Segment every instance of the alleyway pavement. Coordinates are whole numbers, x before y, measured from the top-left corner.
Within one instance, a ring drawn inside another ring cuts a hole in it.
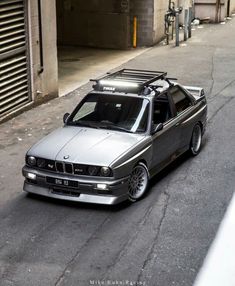
[[[67,203],[31,197],[22,192],[23,179],[21,173],[25,154],[31,145],[56,128],[62,126],[63,113],[71,111],[91,88],[90,82],[64,97],[58,98],[24,113],[0,126],[0,285],[34,286],[55,285],[92,285],[91,282],[104,280],[142,282],[150,286],[167,286],[171,285],[184,286],[192,285],[207,253],[234,192],[235,180],[235,130],[234,126],[235,118],[235,17],[224,25],[207,25],[194,31],[191,39],[179,47],[159,45],[152,48],[121,66],[130,68],[167,71],[170,77],[176,77],[181,84],[205,87],[209,108],[208,126],[201,153],[195,158],[182,157],[152,182],[150,192],[145,199],[128,207],[123,206],[115,208]]]

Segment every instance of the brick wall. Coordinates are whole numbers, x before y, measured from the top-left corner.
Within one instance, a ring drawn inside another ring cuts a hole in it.
[[[73,45],[79,45],[112,48],[125,48],[132,46],[133,30],[133,17],[137,16],[137,46],[150,46],[158,42],[164,38],[164,16],[168,8],[168,0],[86,0],[57,0],[58,39],[60,44]],[[185,7],[191,6],[192,0],[176,0],[176,5],[179,4]]]
[[[81,45],[94,47],[117,48],[126,49],[130,44],[130,35],[129,0],[86,0],[88,1],[80,0],[57,0],[58,40],[59,44],[66,45]]]
[[[150,46],[162,40],[165,36],[165,14],[168,9],[169,0],[131,0],[131,19],[133,19],[133,16],[137,16],[138,22],[138,33],[137,42],[139,46],[145,45]],[[181,6],[187,9],[192,6],[192,0],[175,0],[176,7]],[[179,20],[183,23],[184,19],[184,15],[183,12]],[[131,28],[131,35],[133,30]]]
[[[140,46],[148,46],[153,44],[154,42],[153,36],[154,10],[154,4],[153,0],[132,0],[131,3],[130,16],[131,14],[131,26],[133,26],[133,17],[136,16],[137,18],[137,45]],[[130,30],[133,32],[133,29]]]

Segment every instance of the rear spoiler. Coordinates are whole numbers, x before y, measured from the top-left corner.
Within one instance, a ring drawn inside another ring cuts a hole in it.
[[[196,100],[198,100],[205,96],[205,93],[203,88],[190,86],[184,86],[184,87],[190,94],[194,96]]]

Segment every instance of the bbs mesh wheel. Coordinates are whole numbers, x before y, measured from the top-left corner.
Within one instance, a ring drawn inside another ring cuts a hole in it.
[[[148,172],[147,168],[144,163],[140,163],[134,167],[131,174],[129,181],[128,190],[129,200],[132,202],[134,202],[142,198],[146,191],[148,187],[148,183],[149,179],[148,176]]]

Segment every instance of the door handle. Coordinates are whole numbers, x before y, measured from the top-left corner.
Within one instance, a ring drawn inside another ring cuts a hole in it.
[[[179,121],[178,123],[175,124],[176,127],[180,125]]]

